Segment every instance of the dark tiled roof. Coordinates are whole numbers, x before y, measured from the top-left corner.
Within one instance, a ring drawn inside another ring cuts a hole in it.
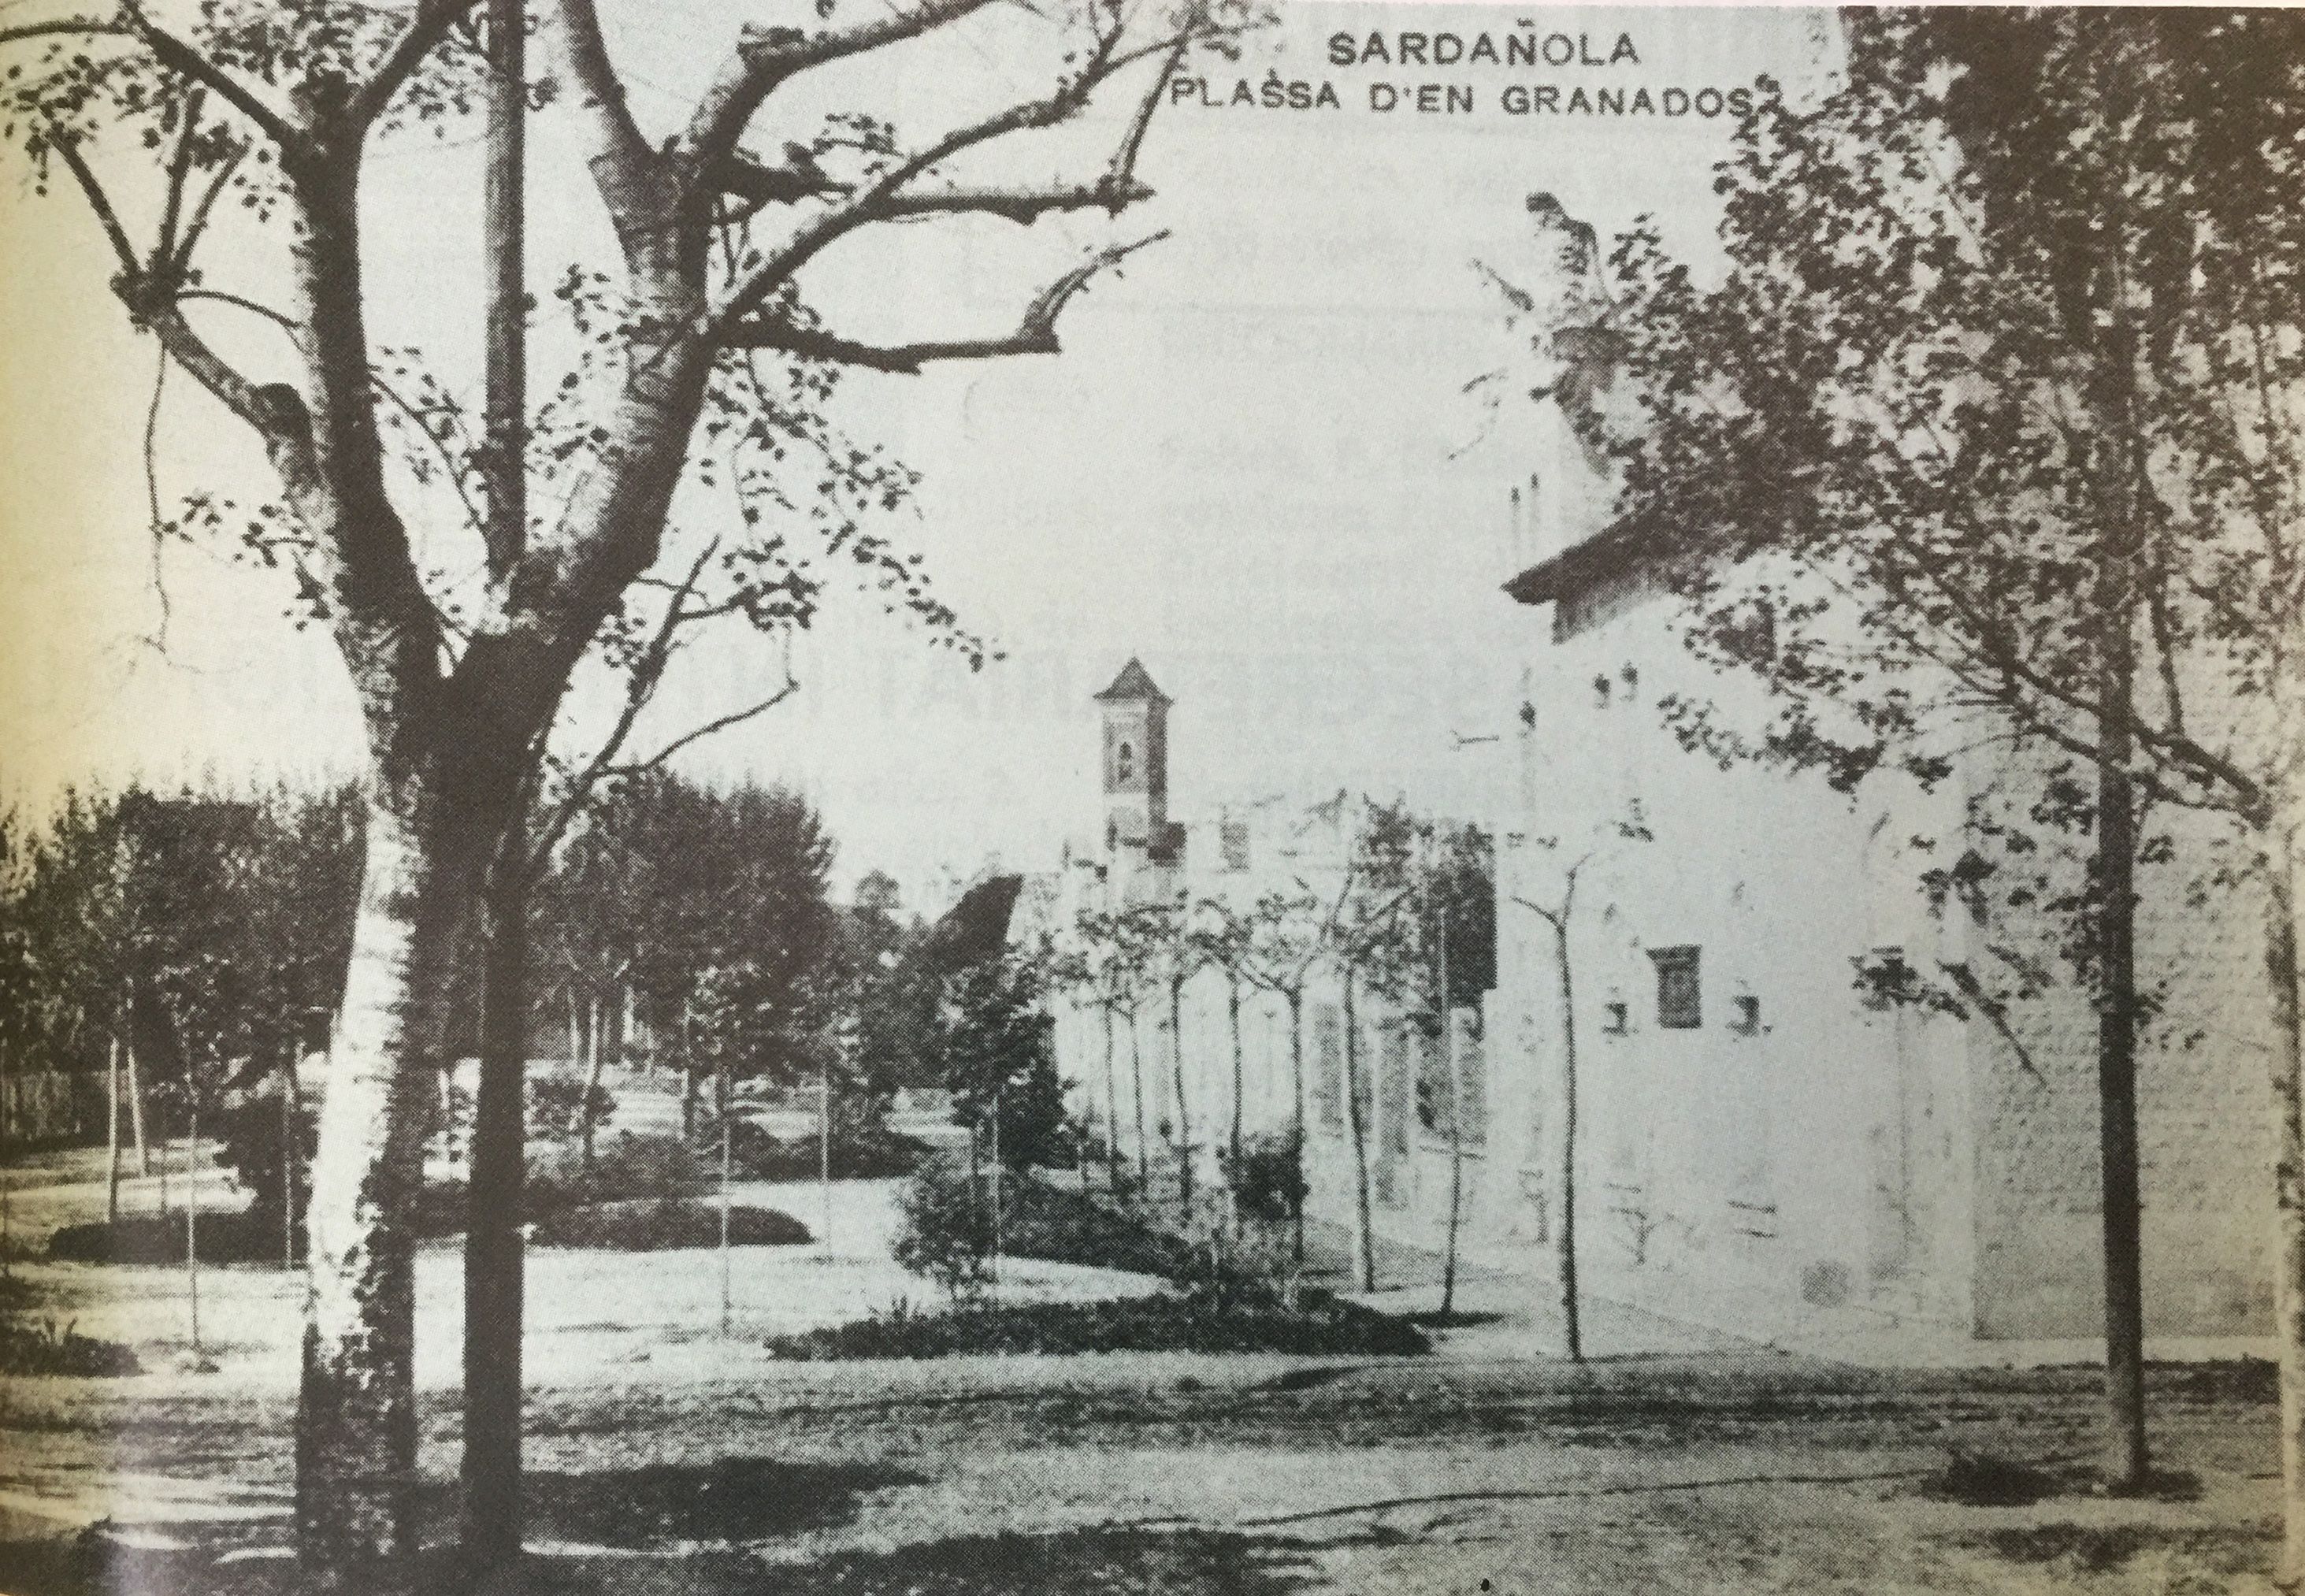
[[[1150,701],[1164,704],[1172,702],[1154,683],[1139,660],[1132,657],[1109,688],[1094,696],[1096,700],[1105,701]]]

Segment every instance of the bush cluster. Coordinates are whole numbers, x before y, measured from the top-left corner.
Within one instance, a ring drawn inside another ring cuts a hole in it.
[[[14,1320],[0,1320],[0,1375],[15,1377],[32,1376],[110,1377],[139,1373],[141,1366],[132,1349],[123,1343],[81,1335],[69,1324],[60,1325],[51,1320],[30,1323]]]
[[[536,1221],[530,1233],[531,1243],[538,1247],[643,1252],[717,1247],[720,1238],[720,1215],[717,1204],[690,1200],[657,1200],[588,1205],[555,1210]],[[733,1245],[801,1245],[814,1238],[806,1225],[781,1210],[742,1205],[729,1210],[729,1240]]]
[[[187,1215],[181,1208],[166,1213],[127,1214],[115,1222],[96,1221],[64,1226],[50,1233],[44,1253],[48,1261],[129,1266],[182,1267],[187,1257]],[[252,1208],[242,1211],[203,1211],[198,1218],[199,1255],[203,1262],[281,1264],[287,1240],[279,1211]],[[294,1235],[296,1256],[301,1259],[304,1246],[301,1225]]]
[[[1410,1355],[1430,1351],[1430,1342],[1415,1325],[1314,1290],[1302,1291],[1292,1309],[1275,1290],[1255,1293],[1236,1289],[1221,1298],[1207,1292],[1164,1290],[1142,1297],[1103,1302],[968,1305],[940,1312],[914,1312],[908,1305],[859,1321],[772,1339],[767,1345],[775,1356],[810,1361],[867,1358],[915,1359],[973,1354],[1079,1354],[1113,1352],[1274,1353],[1298,1355]]]

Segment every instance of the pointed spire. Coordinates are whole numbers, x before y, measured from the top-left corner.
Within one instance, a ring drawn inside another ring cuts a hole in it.
[[[1157,686],[1139,660],[1132,656],[1110,687],[1093,697],[1101,701],[1152,702],[1166,705],[1173,701]]]

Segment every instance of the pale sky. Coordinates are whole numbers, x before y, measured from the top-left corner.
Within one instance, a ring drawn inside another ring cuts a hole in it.
[[[1508,32],[1512,9],[1301,4],[1238,66],[1209,64],[1212,97],[1268,72],[1335,87],[1340,110],[1163,107],[1139,167],[1160,197],[1119,219],[935,224],[823,259],[811,294],[844,331],[890,337],[1007,331],[1040,285],[1102,240],[1173,231],[1067,312],[1063,356],[936,369],[920,378],[857,376],[838,400],[848,432],[885,442],[923,475],[917,522],[890,529],[923,550],[940,592],[1009,655],[977,676],[865,604],[838,603],[793,652],[802,693],[690,761],[700,776],[785,780],[812,794],[840,841],[843,880],[882,867],[930,908],[947,873],[1050,863],[1063,838],[1096,831],[1094,692],[1135,653],[1172,696],[1171,794],[1181,819],[1269,794],[1309,802],[1347,787],[1463,814],[1486,811],[1502,743],[1457,751],[1453,735],[1503,732],[1533,625],[1497,589],[1510,571],[1506,487],[1527,469],[1462,385],[1502,358],[1499,302],[1471,265],[1526,266],[1524,196],[1545,189],[1606,235],[1654,211],[1677,247],[1703,257],[1713,223],[1709,166],[1726,146],[1730,117],[1505,114],[1506,86],[1666,90],[1814,81],[1830,30],[1817,13],[1714,9],[1535,12],[1542,33],[1585,34],[1597,56],[1630,34],[1637,66],[1331,66],[1332,32]],[[281,579],[178,544],[161,566],[171,605],[162,649],[140,450],[155,359],[106,292],[106,256],[75,197],[31,198],[19,165],[0,183],[0,793],[37,804],[66,782],[351,770],[359,727],[327,640],[288,624]],[[477,171],[468,132],[388,151],[371,174],[370,276],[378,342],[422,344],[449,371],[475,374]],[[661,132],[745,16],[778,21],[777,6],[634,1],[608,11],[643,126]],[[911,47],[895,120],[908,131],[941,127],[1005,86],[1033,92],[1046,78],[998,19],[970,35]],[[157,453],[164,505],[199,488],[252,503],[267,493],[260,461],[179,372],[165,390]],[[536,280],[601,246],[590,193],[549,115],[535,133]],[[738,704],[778,673],[749,635],[696,653],[662,706],[664,734]],[[969,174],[1093,173],[1104,158],[1118,103],[1100,121]],[[1370,110],[1370,83],[1462,83],[1476,101],[1469,116]],[[212,282],[261,295],[266,256],[242,238],[208,262]],[[222,334],[250,363],[279,358],[261,327]],[[854,77],[815,87],[824,106],[856,97]]]

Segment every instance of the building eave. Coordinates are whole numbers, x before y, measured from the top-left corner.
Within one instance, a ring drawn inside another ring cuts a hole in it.
[[[1551,603],[1591,586],[1594,582],[1621,573],[1646,557],[1651,540],[1629,523],[1618,522],[1546,559],[1531,565],[1503,584],[1502,590],[1518,602],[1533,606]]]

